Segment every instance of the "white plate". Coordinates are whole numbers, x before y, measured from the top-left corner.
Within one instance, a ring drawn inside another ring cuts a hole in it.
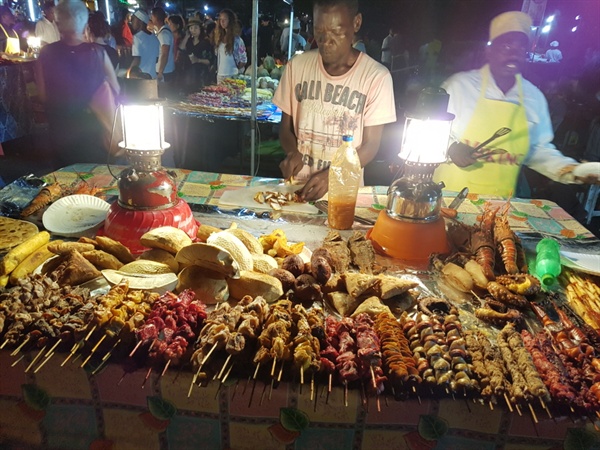
[[[93,236],[97,230],[102,224],[107,216],[110,204],[99,198],[89,195],[71,195],[62,198],[51,205],[45,212],[42,218],[44,228],[54,234],[66,237],[70,237]]]

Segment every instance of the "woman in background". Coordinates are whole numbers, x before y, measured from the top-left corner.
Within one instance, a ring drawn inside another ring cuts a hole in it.
[[[89,13],[88,27],[86,31],[86,38],[87,42],[96,43],[103,47],[109,57],[116,72],[119,64],[119,55],[115,48],[111,47],[109,44],[111,36],[111,32],[110,27],[102,12],[98,11]]]
[[[239,73],[245,66],[247,62],[247,56],[245,46],[241,36],[241,31],[236,14],[231,9],[225,9],[220,12],[214,35],[214,40],[215,50],[217,57],[217,82],[221,83],[223,79],[230,77]]]
[[[182,57],[188,57],[190,64],[186,70],[184,80],[184,87],[187,92],[192,92],[197,91],[210,82],[209,79],[209,68],[213,66],[216,59],[213,48],[207,37],[200,21],[196,19],[190,19],[187,24],[188,30],[180,45],[179,49]]]

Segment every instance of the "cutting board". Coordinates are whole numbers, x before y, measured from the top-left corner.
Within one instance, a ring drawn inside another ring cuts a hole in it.
[[[297,185],[271,184],[273,185],[261,185],[248,187],[235,190],[228,190],[223,193],[219,201],[219,206],[228,207],[243,207],[256,210],[273,210],[267,203],[261,204],[255,201],[254,197],[258,192],[271,191],[285,193],[296,191],[302,187]],[[292,203],[282,206],[282,212],[289,212],[307,214],[319,214],[319,210],[314,205],[307,203]]]

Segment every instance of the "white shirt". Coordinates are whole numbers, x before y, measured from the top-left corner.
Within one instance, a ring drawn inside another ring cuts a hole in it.
[[[153,80],[156,78],[156,65],[160,50],[160,43],[157,37],[152,34],[148,34],[143,31],[139,31],[133,36],[132,57],[140,57],[140,61],[139,66],[142,72],[150,74]]]
[[[529,81],[522,79],[523,99],[529,127],[530,150],[523,164],[555,181],[566,182],[572,181],[572,175],[564,176],[559,175],[560,170],[566,166],[579,163],[575,160],[565,156],[551,143],[554,137],[547,102],[542,92]],[[481,91],[482,71],[490,69],[487,64],[481,69],[457,73],[444,82],[442,86],[450,96],[448,111],[456,116],[452,124],[451,140],[459,142],[473,115]],[[497,85],[491,73],[485,95],[487,99],[509,102],[519,105],[519,93],[516,83],[505,95]],[[504,124],[497,124],[499,128]]]
[[[392,36],[388,35],[383,41],[382,45],[381,58],[381,62],[384,63],[391,64],[391,51],[390,44]]]
[[[238,68],[234,58],[232,54],[226,53],[226,47],[225,43],[220,43],[217,49],[218,65],[217,63],[218,70],[217,77],[229,77],[238,74]]]
[[[165,25],[163,25],[157,34],[157,37],[160,44],[159,49],[159,56],[160,54],[160,50],[163,45],[168,45],[169,49],[167,62],[163,72],[165,74],[171,73],[175,70],[174,55],[174,38],[172,33],[170,29]],[[157,60],[155,67],[157,72],[159,68],[159,63]]]
[[[559,49],[555,48],[554,48],[547,50],[547,51],[545,55],[548,62],[557,63],[561,61],[562,59],[562,53]]]
[[[51,22],[46,18],[44,17],[36,23],[35,30],[35,35],[40,39],[42,46],[51,43],[55,42],[60,40],[60,34],[56,24],[56,22]]]

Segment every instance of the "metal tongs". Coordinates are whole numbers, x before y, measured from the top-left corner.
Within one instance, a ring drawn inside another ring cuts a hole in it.
[[[512,131],[509,127],[502,127],[495,132],[492,136],[474,148],[471,154],[473,158],[478,159],[493,155],[503,154],[508,152],[504,149],[494,149],[486,151],[480,153],[479,151],[489,144],[493,141],[501,137],[506,135]]]

